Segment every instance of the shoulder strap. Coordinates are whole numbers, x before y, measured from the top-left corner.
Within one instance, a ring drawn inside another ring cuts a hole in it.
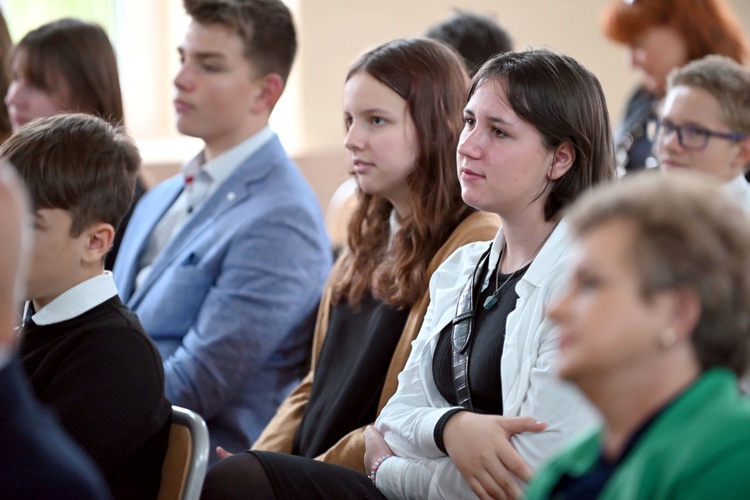
[[[476,305],[475,293],[477,281],[483,273],[483,268],[487,265],[492,244],[482,255],[474,270],[467,280],[459,295],[455,318],[452,322],[451,338],[452,342],[452,367],[454,383],[458,404],[469,410],[473,409],[471,401],[468,374],[469,347],[473,328]]]

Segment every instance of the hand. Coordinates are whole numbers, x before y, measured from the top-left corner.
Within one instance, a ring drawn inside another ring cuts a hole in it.
[[[472,489],[482,499],[515,499],[523,496],[523,491],[514,475],[525,481],[530,480],[533,474],[531,467],[526,463],[510,442],[511,435],[526,432],[542,432],[547,425],[529,417],[521,417],[509,418],[491,415],[482,415],[466,411],[458,413],[449,419],[444,429],[443,440],[447,453]]]
[[[227,451],[220,446],[217,446],[216,451],[216,453],[220,460],[221,460],[228,457],[233,456],[233,454]]]
[[[369,473],[370,470],[373,464],[380,458],[387,455],[393,455],[393,453],[381,434],[372,426],[367,426],[363,432],[366,450],[364,457],[365,470]]]

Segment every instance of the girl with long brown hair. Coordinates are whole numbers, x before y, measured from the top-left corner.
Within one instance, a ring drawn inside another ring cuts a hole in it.
[[[491,239],[498,229],[499,219],[493,214],[481,213],[463,203],[456,171],[456,148],[462,127],[461,116],[468,81],[461,61],[451,49],[428,39],[393,40],[363,55],[351,66],[344,89],[344,121],[347,132],[344,144],[349,151],[353,171],[358,183],[358,205],[349,225],[348,245],[333,270],[318,313],[310,373],[284,402],[251,450],[220,461],[209,473],[203,498],[254,495],[305,497],[306,482],[298,478],[310,470],[312,458],[357,469],[366,481],[362,459],[365,450],[362,430],[371,423],[396,389],[398,373],[402,370],[424,317],[429,300],[428,286],[432,273],[454,250],[467,243]]]

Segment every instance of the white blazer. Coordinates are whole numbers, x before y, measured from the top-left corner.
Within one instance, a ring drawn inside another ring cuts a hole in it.
[[[558,339],[552,322],[546,318],[546,309],[554,295],[564,283],[564,272],[569,267],[567,260],[572,251],[567,222],[561,221],[515,288],[518,298],[515,310],[507,317],[506,334],[500,367],[502,384],[503,416],[530,416],[549,425],[542,433],[525,433],[511,437],[511,442],[532,468],[536,469],[555,454],[576,435],[597,425],[601,418],[575,386],[558,379],[555,366],[558,350]],[[431,301],[419,334],[413,343],[411,355],[399,377],[399,387],[377,419],[376,426],[396,456],[383,462],[377,473],[377,486],[389,499],[442,498],[456,499],[476,497],[449,457],[439,450],[434,441],[434,429],[440,417],[453,407],[442,397],[435,384],[432,372],[432,359],[439,334],[454,318],[459,293],[489,242],[477,242],[461,247],[438,268],[430,280]],[[503,247],[504,237],[501,229],[496,236],[490,256],[489,269],[494,268],[499,257],[498,250]]]

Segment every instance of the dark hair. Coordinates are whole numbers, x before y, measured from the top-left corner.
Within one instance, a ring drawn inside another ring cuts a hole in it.
[[[253,63],[261,76],[273,73],[279,74],[286,83],[295,55],[297,46],[295,29],[290,11],[281,0],[184,0],[184,7],[193,20],[203,25],[217,24],[225,26],[237,34],[242,40],[245,58]]]
[[[454,48],[464,59],[467,70],[472,77],[484,62],[494,55],[512,50],[512,40],[509,34],[490,17],[471,12],[458,10],[446,20],[431,27],[424,36],[438,40]]]
[[[739,205],[728,197],[713,180],[688,172],[671,172],[665,175],[650,173],[626,178],[622,183],[589,192],[571,207],[568,219],[575,234],[580,237],[607,223],[632,223],[636,229],[633,244],[629,251],[638,276],[643,297],[648,300],[658,291],[685,288],[698,297],[701,307],[700,319],[691,336],[695,354],[703,370],[718,366],[730,369],[741,376],[748,366],[750,339],[750,221]]]
[[[4,97],[8,91],[10,79],[10,58],[13,46],[7,24],[0,8],[0,97]],[[3,102],[0,102],[0,143],[6,139],[12,131],[12,126],[7,108]]]
[[[141,159],[137,148],[131,138],[127,136],[121,126],[115,126],[95,116],[75,113],[58,115],[33,121],[17,130],[0,148],[0,157],[9,161],[16,167],[28,188],[33,209],[56,208],[70,211],[72,220],[72,237],[79,236],[87,227],[99,222],[111,224],[116,230],[132,201],[136,177]]]
[[[421,297],[428,282],[427,267],[431,259],[461,221],[474,210],[462,202],[456,168],[456,149],[462,126],[462,114],[467,79],[462,62],[453,50],[438,42],[422,38],[394,40],[363,54],[351,67],[346,80],[358,73],[365,72],[392,90],[405,100],[416,131],[418,153],[415,169],[407,178],[411,196],[410,201],[411,215],[406,218],[390,244],[391,234],[389,220],[394,206],[384,197],[359,192],[359,202],[348,229],[348,248],[343,256],[342,273],[334,281],[334,300],[345,298],[351,303],[359,302],[367,290],[387,304],[410,307]]]
[[[115,53],[105,31],[98,25],[80,20],[67,18],[45,24],[27,33],[13,50],[13,69],[15,73],[20,73],[34,85],[54,96],[68,111],[98,115],[114,124],[122,124],[124,119],[122,99]]]
[[[515,113],[531,125],[541,134],[546,148],[553,149],[564,143],[570,143],[575,150],[575,159],[571,168],[560,178],[554,181],[544,207],[545,220],[550,220],[582,192],[592,186],[615,178],[615,158],[608,111],[601,84],[594,75],[573,58],[544,49],[530,49],[522,51],[496,55],[483,65],[472,80],[468,94],[470,99],[479,86],[487,82],[496,82],[504,88],[509,103]]]
[[[636,38],[647,29],[654,26],[669,26],[679,33],[686,44],[688,61],[701,58],[710,54],[724,55],[742,63],[748,55],[748,44],[740,24],[724,0],[639,0],[631,2],[620,0],[613,0],[602,12],[601,22],[605,35],[616,42],[633,45]]]

